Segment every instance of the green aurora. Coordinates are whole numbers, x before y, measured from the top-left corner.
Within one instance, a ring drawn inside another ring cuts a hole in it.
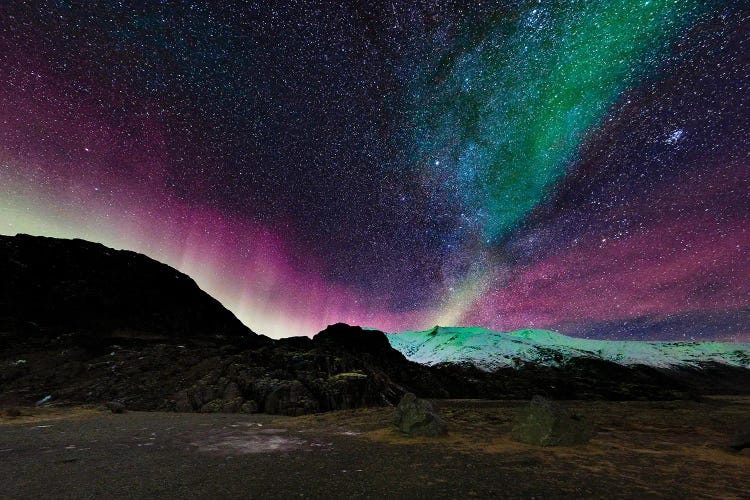
[[[409,91],[410,117],[414,124],[414,162],[428,169],[428,178],[442,178],[458,195],[462,210],[469,213],[488,242],[501,239],[544,199],[545,194],[575,161],[576,155],[588,132],[602,122],[628,89],[658,74],[658,69],[669,61],[672,47],[709,7],[697,1],[640,0],[621,2],[562,1],[546,2],[525,2],[511,15],[506,11],[490,12],[484,19],[464,18],[451,39],[444,33],[436,33],[429,46],[442,49],[422,56],[423,62],[415,66],[414,82]]]

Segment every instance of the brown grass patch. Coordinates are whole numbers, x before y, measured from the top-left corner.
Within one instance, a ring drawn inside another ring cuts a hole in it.
[[[87,418],[101,413],[101,410],[91,407],[85,406],[79,407],[57,407],[46,408],[24,407],[13,407],[20,413],[16,415],[13,411],[9,416],[8,409],[0,411],[0,426],[11,425],[21,425],[76,418]]]

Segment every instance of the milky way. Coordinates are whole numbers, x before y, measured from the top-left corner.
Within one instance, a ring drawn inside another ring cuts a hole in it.
[[[534,326],[582,337],[641,339],[750,340],[750,7],[727,1],[516,1],[496,2],[221,2],[221,8],[196,1],[123,6],[118,2],[21,2],[0,5],[0,232],[77,237],[142,252],[185,271],[256,331],[274,336],[312,334],[336,320],[394,331],[442,325],[475,325],[504,330]]]

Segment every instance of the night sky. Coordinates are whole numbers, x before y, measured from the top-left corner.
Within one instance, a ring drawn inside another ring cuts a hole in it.
[[[549,328],[568,335],[608,339],[750,340],[750,4],[734,1],[405,1],[119,2],[60,1],[0,3],[0,232],[76,237],[141,252],[186,272],[255,331],[273,336],[310,335],[337,321],[395,331],[443,325],[477,325],[495,329]]]

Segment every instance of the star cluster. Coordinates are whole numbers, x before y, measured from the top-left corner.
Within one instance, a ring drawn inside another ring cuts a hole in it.
[[[84,238],[145,253],[187,272],[253,329],[274,336],[310,334],[337,320],[395,331],[446,324],[508,329],[537,326],[585,337],[750,340],[750,10],[740,3],[656,0],[615,2],[522,0],[466,3],[455,1],[322,2],[310,0],[257,2],[78,2],[60,1],[1,4],[0,8],[0,231]]]

